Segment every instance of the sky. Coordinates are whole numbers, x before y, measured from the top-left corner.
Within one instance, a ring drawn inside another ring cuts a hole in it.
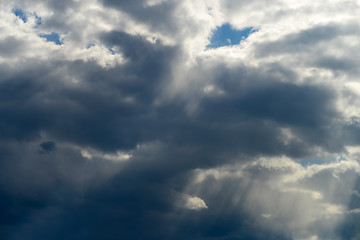
[[[1,0],[0,5],[0,238],[4,240],[34,239],[39,240],[138,240],[351,240],[360,239],[360,66],[360,0],[287,1],[181,0]]]

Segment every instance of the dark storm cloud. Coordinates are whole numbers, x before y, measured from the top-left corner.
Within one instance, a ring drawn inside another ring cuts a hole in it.
[[[336,112],[331,108],[331,101],[334,95],[322,88],[306,86],[298,86],[291,84],[275,83],[268,87],[251,90],[240,96],[234,95],[227,97],[222,101],[218,99],[210,99],[204,111],[206,113],[214,114],[213,118],[227,116],[231,119],[235,119],[232,115],[246,117],[252,117],[260,119],[266,119],[273,120],[278,123],[299,126],[318,127],[329,121],[332,117],[336,116]]]
[[[112,68],[104,68],[92,61],[61,61],[25,60],[21,63],[0,65],[0,236],[10,240],[25,239],[192,239],[291,239],[290,232],[280,228],[291,214],[298,214],[291,204],[285,206],[286,213],[276,222],[281,230],[274,231],[260,225],[268,220],[253,215],[246,209],[261,208],[261,204],[253,205],[249,193],[257,191],[269,194],[275,191],[260,184],[266,174],[260,170],[243,179],[229,178],[219,182],[214,178],[206,178],[203,187],[192,192],[205,200],[208,209],[192,211],[180,205],[191,179],[190,172],[195,169],[215,167],[230,163],[251,161],[254,157],[285,155],[296,158],[311,156],[315,146],[329,152],[342,151],[348,135],[338,134],[338,130],[348,129],[345,134],[353,134],[350,143],[358,143],[358,128],[341,124],[335,121],[339,114],[333,105],[338,96],[328,86],[285,83],[300,77],[284,64],[272,64],[250,67],[243,64],[231,68],[219,60],[210,67],[200,62],[195,71],[193,82],[189,81],[189,99],[175,97],[164,100],[163,95],[172,80],[173,69],[182,54],[179,46],[166,46],[160,41],[151,43],[141,36],[118,31],[101,32],[98,38],[107,48],[124,56],[125,62]],[[175,19],[171,17],[176,9],[176,2],[168,1],[152,6],[145,6],[145,1],[123,1],[103,0],[104,5],[124,11],[134,19],[160,31],[174,32],[178,30]],[[336,37],[337,26],[330,26],[306,30],[275,43],[265,43],[259,47],[260,55],[283,53],[277,43],[290,52],[311,43],[319,43]],[[62,29],[67,10],[78,5],[72,1],[47,1],[48,6],[57,13],[44,21],[44,28]],[[79,148],[99,151],[99,156],[121,150],[132,155],[128,161],[116,163],[99,158],[88,160]],[[21,49],[21,41],[6,37],[0,44],[0,52],[4,56],[15,56]],[[213,84],[222,94],[204,94],[200,85]],[[295,138],[284,140],[282,128],[290,129]],[[194,112],[189,113],[186,106],[196,103]],[[318,63],[331,68],[331,63]],[[289,196],[277,191],[274,195]],[[298,196],[289,194],[292,200]]]
[[[4,68],[4,74],[0,82],[1,99],[3,103],[0,107],[3,117],[0,121],[3,139],[11,138],[20,139],[35,137],[39,131],[46,130],[59,137],[80,143],[84,143],[99,148],[113,149],[134,147],[142,133],[141,128],[144,128],[152,111],[151,106],[158,93],[161,82],[165,79],[175,50],[171,48],[154,45],[138,37],[123,34],[124,39],[118,41],[117,46],[124,47],[129,50],[142,49],[141,53],[130,55],[128,64],[114,69],[106,70],[91,62],[85,63],[80,61],[72,62],[42,63],[38,64],[32,63],[25,67],[18,68],[16,74]],[[66,76],[55,74],[52,69],[63,69],[71,76],[80,80],[79,85],[66,83]]]
[[[253,153],[276,154],[284,153],[294,157],[299,157],[307,155],[312,146],[320,146],[331,152],[341,151],[343,146],[339,132],[342,125],[335,122],[339,114],[334,107],[334,102],[337,98],[336,93],[329,88],[319,85],[307,86],[281,82],[282,81],[297,79],[297,75],[284,67],[273,64],[269,66],[265,65],[260,67],[262,71],[239,65],[235,69],[219,64],[210,68],[206,67],[193,75],[202,74],[204,78],[209,77],[209,81],[216,90],[224,92],[218,95],[214,94],[194,93],[193,95],[202,96],[197,99],[197,111],[191,119],[195,122],[201,123],[198,131],[205,129],[203,135],[199,133],[188,141],[193,143],[194,139],[204,135],[202,141],[210,143],[211,139],[214,139],[213,149],[225,144],[232,149],[239,149],[239,152]],[[290,128],[295,135],[297,139],[292,139],[286,146],[281,138],[280,128]],[[199,89],[194,80],[194,86],[188,89]],[[333,131],[328,131],[331,125]],[[200,64],[197,68],[202,69]],[[207,72],[212,73],[207,76]]]
[[[322,124],[328,124],[334,112],[328,105],[331,92],[313,87],[304,87],[287,84],[271,84],[260,89],[254,89],[247,94],[238,96],[234,88],[242,78],[221,79],[223,86],[230,86],[227,96],[218,98],[202,97],[197,114],[190,116],[186,114],[182,102],[175,99],[161,106],[153,105],[167,76],[174,50],[158,43],[154,45],[137,36],[116,32],[103,35],[110,48],[114,46],[124,49],[128,64],[112,69],[104,69],[90,62],[58,62],[54,64],[31,65],[14,75],[6,71],[1,82],[2,100],[1,114],[7,117],[1,119],[3,140],[41,139],[41,131],[45,131],[55,139],[108,151],[120,149],[132,149],[138,144],[143,145],[142,149],[134,151],[132,159],[121,165],[123,169],[110,180],[97,187],[94,181],[96,162],[88,163],[79,155],[59,149],[53,154],[41,154],[25,159],[18,154],[4,157],[2,161],[3,167],[2,184],[3,228],[8,239],[20,239],[24,237],[50,239],[116,239],[120,238],[143,239],[209,239],[240,236],[250,239],[289,239],[280,233],[272,233],[257,229],[258,225],[247,222],[247,213],[231,214],[232,209],[219,213],[216,209],[216,199],[208,195],[210,212],[184,212],[175,207],[187,182],[186,173],[194,168],[215,166],[232,160],[234,154],[249,156],[260,154],[274,155],[287,153],[291,155],[306,155],[306,147],[298,154],[299,145],[286,145],[279,139],[280,133],[277,127],[282,125],[315,128]],[[66,83],[65,76],[53,74],[52,68],[66,69],[67,75],[79,79],[79,84]],[[48,152],[54,149],[49,142],[41,142],[34,146],[34,154],[39,146]],[[91,175],[73,186],[78,176]],[[4,226],[18,223],[14,231]],[[299,119],[292,118],[290,114],[298,114]],[[19,168],[27,162],[30,168]],[[124,101],[128,97],[132,97],[133,101]],[[145,143],[156,141],[152,146]],[[21,176],[17,182],[15,176]],[[199,229],[193,226],[199,223]],[[36,66],[37,72],[31,71]],[[20,190],[12,191],[20,186]]]
[[[96,172],[97,168],[104,172],[106,168],[103,162],[88,162],[70,151],[59,148],[61,156],[51,159],[29,159],[32,154],[21,149],[28,154],[28,158],[19,159],[20,154],[13,157],[12,170],[21,173],[24,177],[8,184],[2,199],[3,215],[2,215],[4,235],[7,239],[35,238],[40,239],[117,239],[121,238],[130,239],[200,239],[237,238],[237,236],[247,239],[290,239],[279,234],[268,231],[259,231],[253,223],[254,219],[240,211],[236,214],[231,213],[230,207],[221,213],[216,198],[209,201],[211,211],[192,211],[179,209],[175,206],[179,198],[179,191],[185,187],[187,176],[182,175],[172,176],[163,176],[157,172],[143,168],[135,167],[133,162],[126,163],[120,172],[109,180],[102,182],[97,188],[96,179],[104,175]],[[2,175],[2,179],[17,180],[15,176]],[[236,187],[233,181],[231,187],[223,190],[229,192]],[[18,169],[28,161],[31,167]],[[16,228],[7,228],[5,224],[16,224]],[[138,165],[145,160],[152,159],[135,159]],[[17,202],[11,202],[12,198],[16,198]],[[34,177],[38,182],[29,180]],[[109,167],[117,167],[108,163]],[[46,158],[51,155],[40,156]],[[24,188],[17,189],[18,185]],[[52,173],[44,175],[40,173]]]
[[[38,154],[36,141],[33,143],[9,142],[1,142],[0,158],[0,209],[2,213],[0,216],[0,234],[7,239],[35,238],[46,239],[46,234],[42,237],[38,235],[45,225],[50,229],[54,230],[52,226],[57,224],[57,218],[51,219],[51,222],[41,222],[43,219],[42,215],[53,215],[59,218],[64,217],[63,221],[67,221],[69,208],[67,206],[72,204],[79,205],[83,200],[84,195],[89,189],[100,185],[110,176],[120,169],[118,165],[108,161],[94,161],[90,162],[82,157],[78,152],[68,147],[60,146],[54,154]],[[41,228],[33,228],[32,224],[36,225]],[[32,230],[37,232],[27,232],[27,230]]]
[[[286,154],[298,157],[311,153],[311,144],[327,147],[310,139],[306,143],[293,141],[284,145],[279,127],[286,127],[312,130],[329,125],[336,112],[331,106],[331,99],[337,97],[329,90],[313,86],[301,86],[279,83],[276,79],[278,75],[289,76],[294,74],[279,67],[274,76],[270,73],[243,68],[251,73],[247,76],[242,75],[235,69],[228,69],[220,64],[218,68],[222,74],[215,75],[215,84],[226,92],[222,97],[198,95],[198,109],[192,116],[185,112],[186,101],[175,98],[158,105],[154,103],[166,87],[178,49],[162,45],[160,41],[152,44],[142,37],[114,31],[102,34],[102,40],[109,48],[120,49],[127,62],[114,68],[104,69],[92,62],[75,61],[71,62],[61,61],[51,63],[35,62],[12,69],[4,67],[0,83],[1,98],[0,115],[5,116],[0,119],[2,141],[39,142],[34,145],[31,157],[12,153],[15,149],[10,147],[10,153],[2,158],[3,172],[8,173],[2,175],[2,227],[9,239],[20,239],[24,237],[50,239],[116,239],[120,238],[139,239],[209,239],[241,236],[247,239],[289,239],[283,234],[257,230],[257,225],[247,221],[247,213],[232,214],[230,208],[220,214],[216,209],[216,198],[208,196],[209,212],[184,212],[176,206],[187,183],[186,175],[191,169],[217,166],[235,160],[234,155],[250,160],[253,156]],[[63,150],[52,142],[46,142],[41,135],[43,131],[57,142],[64,142],[111,152],[121,149],[130,151],[133,156],[128,162],[119,164],[122,169],[109,180],[99,185],[92,179],[103,175],[96,172],[97,162],[87,163],[82,157],[69,150]],[[270,79],[271,84],[261,84],[264,78]],[[14,229],[4,226],[18,224]],[[196,222],[200,228],[192,227]],[[31,166],[26,169],[19,166]],[[42,152],[51,154],[36,154]]]
[[[221,70],[229,74],[219,76],[216,83],[228,93],[223,97],[203,97],[200,101],[198,113],[193,116],[186,115],[183,103],[175,99],[161,106],[153,106],[154,101],[161,93],[170,74],[171,65],[176,49],[164,46],[159,42],[153,44],[138,36],[129,35],[122,32],[110,32],[102,36],[109,48],[118,47],[124,54],[128,61],[125,65],[110,69],[104,69],[91,62],[60,62],[42,65],[30,64],[27,68],[19,69],[17,74],[5,73],[6,78],[1,81],[1,100],[7,103],[0,108],[5,117],[1,119],[2,131],[2,138],[23,139],[38,137],[41,130],[45,130],[55,137],[82,145],[86,145],[105,150],[130,149],[142,142],[161,140],[173,146],[182,145],[189,149],[191,154],[203,152],[216,153],[232,153],[235,149],[240,154],[277,154],[287,152],[291,155],[297,155],[301,153],[290,153],[298,147],[290,145],[285,146],[279,138],[280,133],[278,127],[285,126],[314,129],[329,124],[336,113],[331,107],[331,99],[334,97],[330,91],[316,87],[304,87],[288,84],[275,83],[251,90],[252,85],[247,92],[239,95],[239,90],[251,80],[233,74],[231,69]],[[79,80],[78,84],[67,83],[63,76],[54,74],[51,68],[64,69],[71,77]],[[247,77],[261,81],[264,74],[254,74]],[[207,164],[213,161],[200,157],[198,163]],[[189,158],[186,150],[183,157]],[[37,67],[36,72],[30,70]]]
[[[49,153],[53,153],[56,149],[56,144],[54,142],[50,141],[48,141],[41,143],[39,146],[39,150],[37,151],[41,154]]]

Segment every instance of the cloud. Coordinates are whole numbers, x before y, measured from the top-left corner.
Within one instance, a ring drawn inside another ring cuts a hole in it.
[[[272,2],[215,0],[207,1],[148,0],[137,1],[95,0],[75,1],[33,0],[29,1],[15,0],[0,3],[0,218],[0,239],[197,239],[355,239],[359,237],[359,115],[358,63],[359,53],[359,27],[356,23],[360,7],[358,1],[325,1],[315,4],[309,0],[296,3],[281,0]],[[209,49],[211,34],[225,24],[236,29],[257,29],[236,45]]]
[[[189,209],[197,210],[200,209],[207,208],[206,204],[202,199],[195,196],[196,197],[188,197],[187,200],[185,207]]]
[[[54,142],[50,141],[47,141],[42,143],[39,146],[40,149],[37,151],[41,154],[47,153],[51,153],[55,151],[56,149],[56,144]]]
[[[217,213],[213,216],[229,215],[226,211],[244,212],[252,224],[251,228],[271,229],[271,233],[280,231],[294,239],[301,238],[310,238],[315,232],[321,240],[337,233],[331,232],[331,228],[337,228],[337,224],[341,223],[341,219],[348,216],[346,209],[350,196],[350,192],[358,176],[358,162],[352,162],[357,167],[348,167],[346,161],[333,165],[331,169],[315,166],[305,168],[289,159],[275,159],[261,159],[247,164],[231,165],[226,167],[202,171],[196,171],[194,184],[187,190],[191,194],[200,194],[207,202],[209,209],[219,208],[226,212]],[[300,175],[301,171],[305,174],[303,178],[299,178],[289,181],[289,177]],[[335,172],[337,177],[334,177]]]

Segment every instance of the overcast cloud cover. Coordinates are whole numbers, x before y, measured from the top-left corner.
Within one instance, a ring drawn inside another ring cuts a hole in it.
[[[97,240],[110,239],[188,240],[292,239],[297,240],[360,239],[360,0],[289,1],[197,0],[0,0],[0,238],[6,240],[37,239]],[[248,32],[239,43],[229,38],[227,46],[217,46],[211,39],[224,24],[228,30]]]

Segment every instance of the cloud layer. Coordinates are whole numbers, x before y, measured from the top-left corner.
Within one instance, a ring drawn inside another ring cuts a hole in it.
[[[360,1],[304,1],[297,3],[286,1],[238,1],[216,0],[207,1],[145,0],[140,1],[114,0],[57,1],[53,0],[17,0],[0,2],[0,239],[197,239],[358,239],[360,235],[360,180],[359,149],[360,139],[359,85],[360,29],[357,18],[360,13]],[[231,26],[233,30],[255,29],[237,45],[209,48],[212,37],[221,26]]]

